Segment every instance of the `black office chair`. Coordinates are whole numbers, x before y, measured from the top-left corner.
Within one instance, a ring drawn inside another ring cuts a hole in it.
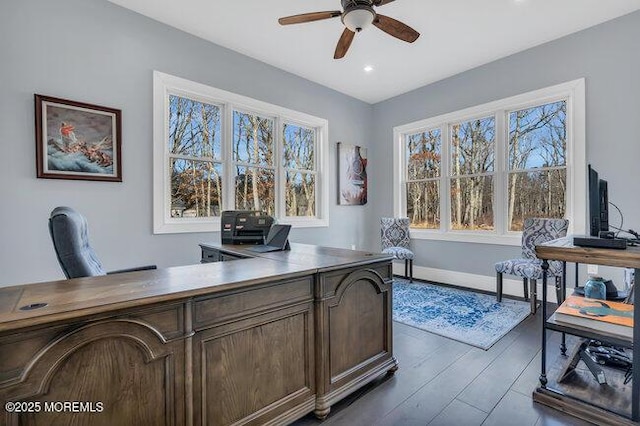
[[[156,265],[151,265],[108,272],[104,270],[98,258],[89,243],[87,221],[80,213],[69,207],[56,207],[52,212],[49,219],[49,229],[58,261],[67,279],[83,277],[96,276],[144,270],[156,269]]]

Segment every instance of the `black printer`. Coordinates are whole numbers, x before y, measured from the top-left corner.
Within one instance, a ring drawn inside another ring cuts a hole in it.
[[[234,210],[232,211],[223,211],[221,217],[221,240],[222,244],[262,244],[274,221],[273,217],[262,211]]]

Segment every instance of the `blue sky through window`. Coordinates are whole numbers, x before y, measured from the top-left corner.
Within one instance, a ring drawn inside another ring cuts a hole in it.
[[[566,162],[566,101],[559,101],[526,109],[510,112],[509,117],[509,165],[511,170],[517,169],[519,170],[546,167],[564,166]]]
[[[168,144],[169,152],[173,154],[186,155],[196,157],[207,157],[217,159],[221,159],[221,110],[219,106],[205,103],[187,98],[174,95],[169,95],[169,137]]]

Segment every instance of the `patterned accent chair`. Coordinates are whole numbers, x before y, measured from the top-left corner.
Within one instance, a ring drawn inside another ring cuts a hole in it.
[[[536,296],[537,280],[542,278],[543,273],[542,266],[542,261],[535,256],[535,245],[566,236],[569,221],[565,219],[533,218],[525,219],[522,237],[522,258],[512,259],[496,263],[495,267],[497,274],[497,301],[500,302],[502,298],[503,281],[502,274],[520,276],[523,280],[524,296],[526,301],[529,297],[528,290],[529,283],[531,290],[531,313],[536,313]],[[549,265],[548,276],[556,278],[556,290],[560,301],[560,279],[564,280],[566,262],[550,261]]]
[[[393,255],[395,259],[405,260],[405,278],[409,278],[409,282],[413,282],[413,264],[414,254],[410,249],[409,223],[409,218],[381,218],[381,233],[382,253]]]

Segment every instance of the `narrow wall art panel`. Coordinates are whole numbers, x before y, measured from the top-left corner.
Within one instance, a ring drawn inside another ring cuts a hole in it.
[[[338,201],[339,205],[363,205],[367,203],[367,157],[366,148],[354,145],[338,142]]]

